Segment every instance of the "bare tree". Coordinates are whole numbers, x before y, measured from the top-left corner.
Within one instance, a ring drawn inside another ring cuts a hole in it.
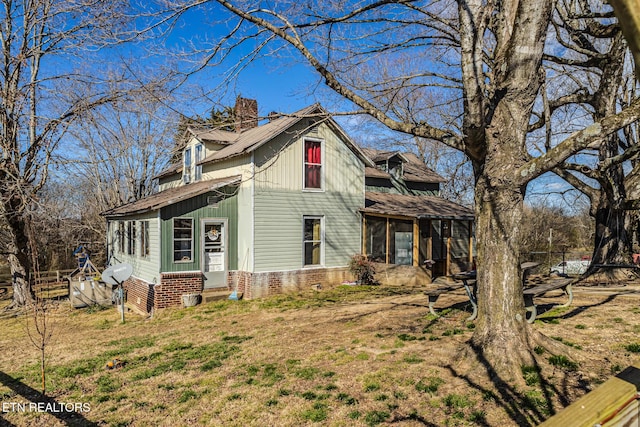
[[[28,338],[34,347],[38,350],[41,378],[41,387],[42,395],[46,395],[46,371],[47,351],[55,329],[52,314],[51,315],[52,306],[50,301],[46,301],[42,296],[35,296],[33,300],[28,306],[23,307],[25,311],[25,321]]]
[[[566,123],[571,123],[573,117],[591,116],[592,120],[597,121],[614,114],[636,98],[635,77],[628,60],[627,50],[619,28],[612,19],[612,10],[599,8],[590,2],[558,1],[554,12],[552,33],[558,45],[565,49],[561,58],[550,49],[543,59],[548,62],[550,70],[545,87],[543,111],[538,112],[539,119],[532,127],[545,126],[546,130],[544,147],[549,147],[551,138],[549,120],[554,113]],[[591,203],[591,215],[596,219],[592,271],[598,264],[629,264],[631,260],[631,242],[627,227],[630,212],[626,210],[625,169],[622,164],[634,156],[638,149],[633,138],[623,137],[627,132],[610,134],[591,155],[576,156],[560,165],[555,172],[588,197]]]
[[[471,161],[475,178],[474,193],[477,227],[479,316],[470,346],[504,379],[518,380],[520,366],[533,364],[535,345],[554,346],[525,322],[520,266],[521,250],[519,245],[524,201],[527,184],[544,173],[553,170],[571,156],[587,148],[597,149],[607,137],[638,119],[640,112],[640,101],[635,100],[624,110],[585,123],[582,129],[553,144],[537,157],[530,150],[528,134],[535,103],[539,101],[544,80],[543,57],[554,5],[553,1],[520,1],[488,2],[479,0],[437,1],[421,3],[410,1],[363,1],[351,5],[351,10],[344,11],[342,2],[324,2],[321,11],[304,3],[283,1],[269,7],[248,2],[219,0],[204,2],[166,2],[178,14],[191,7],[210,8],[221,7],[237,20],[224,16],[230,31],[205,59],[211,63],[224,60],[216,53],[227,53],[237,45],[245,49],[244,61],[250,61],[266,49],[295,52],[297,57],[314,69],[328,88],[360,108],[355,112],[369,115],[390,129],[418,137],[436,141],[463,152]],[[397,115],[393,106],[406,103],[409,92],[427,97],[436,92],[451,104],[460,106],[457,123],[448,123],[419,110],[408,120]],[[366,64],[384,57],[414,65],[392,74],[363,73]],[[246,54],[249,42],[256,48]],[[243,66],[236,61],[233,66],[237,69]]]
[[[79,236],[90,236],[92,250],[102,249],[102,241],[105,234],[105,220],[99,215],[106,210],[144,197],[156,191],[154,177],[169,164],[173,147],[178,114],[166,106],[169,101],[165,95],[146,93],[136,98],[103,106],[85,114],[82,121],[75,124],[72,128],[67,142],[77,147],[64,159],[66,193],[72,195],[75,215],[66,214],[66,219],[76,224]]]
[[[105,78],[120,80],[121,74],[106,75],[109,69],[102,64],[102,69],[91,68],[91,60],[108,39],[113,39],[112,25],[124,23],[119,5],[111,2],[80,0],[44,0],[24,1],[2,0],[0,4],[0,151],[0,220],[6,225],[7,241],[2,252],[7,256],[13,278],[13,307],[22,306],[34,297],[27,279],[31,266],[29,251],[30,205],[37,200],[37,195],[46,183],[53,154],[71,123],[96,106],[101,105],[117,96],[107,92],[103,82]]]

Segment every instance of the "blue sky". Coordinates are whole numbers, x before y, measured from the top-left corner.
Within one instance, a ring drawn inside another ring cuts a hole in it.
[[[265,117],[270,111],[293,112],[318,101],[330,110],[349,109],[348,103],[323,86],[317,74],[308,65],[297,62],[295,58],[284,58],[280,56],[262,56],[247,66],[235,81],[226,83],[221,80],[226,67],[207,67],[192,77],[188,83],[211,89],[221,84],[229,86],[221,100],[214,95],[211,100],[174,106],[187,115],[207,115],[214,101],[222,105],[233,106],[237,94],[258,100],[259,113]],[[220,16],[213,16],[216,11],[206,10],[193,10],[184,16],[168,38],[164,40],[167,46],[179,49],[198,38],[212,40],[228,33],[231,22],[211,25]],[[564,198],[556,194],[564,193],[571,188],[566,182],[552,174],[546,174],[529,184],[528,191],[532,203],[557,204],[568,206]],[[350,126],[350,121],[344,118],[337,119],[350,134],[355,134],[359,130]],[[234,53],[233,57],[238,58],[254,45],[248,45],[243,49]],[[384,138],[385,131],[381,126],[380,137]],[[574,199],[572,194],[568,199]]]

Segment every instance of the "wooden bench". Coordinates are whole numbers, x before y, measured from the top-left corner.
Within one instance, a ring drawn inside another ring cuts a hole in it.
[[[543,283],[525,288],[523,292],[526,312],[528,313],[527,320],[528,323],[533,323],[537,315],[537,308],[534,302],[534,297],[536,297],[555,290],[562,289],[564,293],[568,295],[568,300],[566,303],[555,306],[558,307],[567,307],[571,305],[573,299],[572,284],[574,283],[574,279],[558,279]]]
[[[476,294],[477,287],[476,274],[476,270],[456,274],[450,277],[455,281],[451,282],[447,281],[443,282],[439,282],[440,277],[433,282],[440,286],[423,292],[429,297],[429,310],[433,315],[438,316],[434,308],[436,302],[441,294],[452,292],[464,288],[470,303],[471,303],[473,311],[467,320],[472,321],[477,317],[478,308]],[[536,262],[525,262],[521,264],[522,276],[522,283],[524,283],[532,270],[540,264]]]
[[[447,293],[453,292],[462,288],[463,287],[472,306],[473,312],[467,320],[474,320],[477,316],[476,282],[476,275],[475,271],[469,271],[451,276],[452,280],[457,280],[452,282],[446,281],[440,281],[440,278],[437,278],[434,284],[440,285],[436,288],[427,290],[423,292],[428,296],[429,304],[429,310],[433,315],[438,316],[434,308],[435,305],[440,295]]]
[[[456,291],[462,288],[464,288],[466,292],[473,309],[473,312],[467,320],[474,320],[477,315],[477,303],[475,297],[475,281],[471,284],[462,282],[443,283],[438,288],[427,290],[423,293],[428,296],[429,301],[428,305],[430,313],[435,316],[439,316],[434,307],[440,295]],[[473,290],[468,286],[473,286]]]

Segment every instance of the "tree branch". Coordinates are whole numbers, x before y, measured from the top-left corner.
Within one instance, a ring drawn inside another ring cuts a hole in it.
[[[449,131],[443,130],[423,123],[411,124],[394,120],[377,107],[367,100],[342,84],[330,70],[320,62],[304,43],[297,31],[295,26],[284,17],[273,11],[261,9],[255,11],[273,15],[283,22],[284,26],[279,27],[266,20],[256,16],[252,13],[244,11],[225,0],[215,0],[221,5],[236,15],[258,26],[266,29],[288,43],[304,56],[309,63],[324,79],[326,84],[336,92],[360,107],[370,115],[390,129],[417,136],[436,140],[458,149],[462,149],[462,141],[460,137],[453,134]]]
[[[619,113],[614,115],[608,116],[588,126],[582,130],[575,133],[553,148],[541,156],[536,158],[530,159],[524,166],[519,169],[518,174],[521,183],[524,184],[532,178],[540,175],[558,166],[570,156],[586,148],[596,148],[602,141],[607,136],[616,131],[637,121],[640,116],[640,99],[637,99],[628,107]]]

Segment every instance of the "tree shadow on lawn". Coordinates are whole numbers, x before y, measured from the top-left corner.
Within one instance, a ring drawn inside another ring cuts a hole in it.
[[[557,304],[545,304],[535,305],[539,312],[535,319],[547,323],[555,320],[568,319],[577,316],[592,308],[601,306],[611,302],[619,296],[623,296],[626,294],[635,294],[635,291],[625,291],[623,292],[617,292],[608,296],[606,299],[596,303],[587,305],[585,304],[578,306],[572,306],[573,309],[564,313],[556,315],[548,315],[544,316],[547,312],[551,311],[555,308],[557,308]]]
[[[425,310],[424,316],[430,315],[429,308],[427,303],[404,301],[406,302],[380,301],[373,300],[371,301],[359,301],[353,304],[360,306],[376,305],[380,307],[365,312],[355,313],[340,319],[342,321],[354,321],[372,315],[382,313],[382,312],[405,308],[419,308]],[[468,300],[464,301],[453,303],[444,307],[436,308],[438,315],[435,319],[446,316],[450,311],[465,311],[470,314],[473,312],[471,303]]]
[[[0,370],[0,383],[7,387],[30,402],[42,405],[46,408],[51,408],[51,411],[47,410],[46,413],[50,414],[69,426],[97,427],[100,424],[87,420],[81,413],[74,411],[67,411],[65,405],[57,401],[53,398],[45,395],[5,373]],[[11,424],[1,416],[2,412],[0,412],[0,425],[5,426],[11,426]],[[5,407],[6,402],[3,402],[3,411],[7,409],[11,410],[11,406]],[[27,403],[27,412],[29,411],[29,407]]]
[[[519,426],[531,427],[537,425],[555,413],[553,406],[553,396],[557,396],[563,407],[571,403],[565,398],[566,394],[561,392],[557,387],[550,383],[541,375],[542,367],[536,362],[532,370],[538,374],[538,388],[534,392],[539,390],[541,396],[539,400],[535,394],[529,394],[520,391],[500,377],[485,357],[481,349],[470,344],[469,345],[479,363],[483,367],[498,393],[496,396],[493,391],[473,380],[470,376],[461,374],[451,365],[446,366],[452,375],[465,381],[469,387],[476,389],[487,399],[492,398],[495,404],[503,408],[508,416]],[[485,421],[476,425],[489,426]]]

